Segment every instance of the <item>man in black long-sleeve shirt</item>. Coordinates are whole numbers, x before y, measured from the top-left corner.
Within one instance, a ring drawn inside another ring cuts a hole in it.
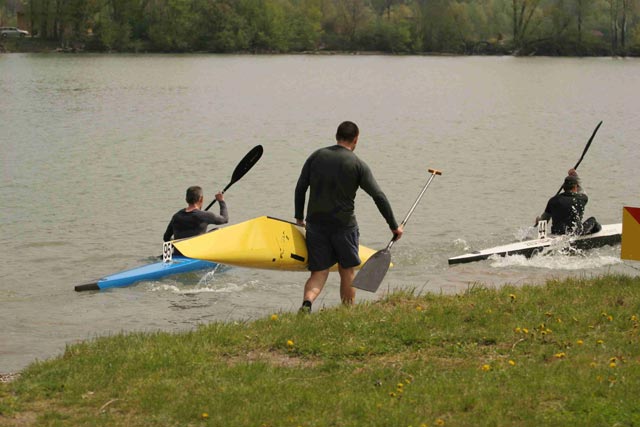
[[[587,202],[588,202],[588,197],[582,190],[579,184],[579,179],[575,170],[570,168],[568,176],[565,179],[562,187],[564,191],[548,200],[547,205],[543,214],[536,218],[536,224],[541,220],[552,220],[552,225],[551,232],[557,235],[570,234],[583,235],[595,233],[601,230],[601,226],[594,217],[590,217],[583,224],[582,220]]]
[[[166,242],[175,239],[181,239],[196,236],[205,233],[209,224],[224,224],[228,222],[228,215],[226,203],[221,192],[217,193],[215,197],[219,204],[220,210],[220,214],[218,215],[212,212],[202,210],[203,198],[203,192],[201,187],[197,186],[187,188],[186,195],[187,208],[182,209],[174,214],[164,234],[163,239]],[[174,249],[176,255],[180,255],[179,251]]]
[[[340,291],[343,304],[351,305],[355,297],[355,290],[352,285],[355,274],[355,267],[361,263],[358,253],[359,247],[359,231],[354,211],[356,191],[361,188],[373,199],[380,212],[397,238],[401,237],[403,231],[396,221],[389,202],[375,180],[368,165],[353,153],[358,142],[359,130],[355,123],[347,121],[339,125],[336,135],[336,145],[323,148],[312,153],[303,166],[295,191],[295,217],[298,224],[306,227],[306,239],[308,251],[310,276],[305,285],[302,311],[310,311],[313,302],[321,292],[328,277],[329,269],[337,262],[341,280]],[[305,200],[307,189],[310,189],[306,223],[304,219]]]

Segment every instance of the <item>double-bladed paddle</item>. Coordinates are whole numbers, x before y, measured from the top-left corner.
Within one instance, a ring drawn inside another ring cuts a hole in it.
[[[352,285],[353,287],[370,292],[376,292],[385,276],[391,261],[390,247],[391,248],[396,239],[395,234],[385,249],[378,251],[367,260],[356,276]],[[441,171],[433,169],[428,169],[431,175],[411,208],[402,222],[401,226],[405,225],[433,179],[437,175],[442,175]]]
[[[590,146],[594,138],[602,123],[602,121],[600,121],[594,130],[584,149],[580,158],[576,164],[573,169],[577,170],[578,167],[582,161]],[[556,194],[557,196],[562,190],[562,185]]]
[[[263,149],[262,145],[257,145],[245,155],[243,159],[238,164],[233,172],[231,180],[223,190],[222,193],[223,193],[236,182],[242,178],[258,161],[261,157],[263,153]],[[209,210],[216,202],[218,200],[214,198],[214,200],[206,207],[205,211]]]

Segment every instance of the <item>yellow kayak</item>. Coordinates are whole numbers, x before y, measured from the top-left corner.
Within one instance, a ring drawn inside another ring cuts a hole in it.
[[[304,232],[303,228],[292,222],[266,216],[262,216],[237,224],[229,226],[191,238],[173,241],[173,245],[186,257],[214,262],[229,265],[251,268],[291,271],[307,271],[307,251]],[[359,254],[363,264],[377,251],[360,245]],[[337,265],[333,265],[332,270],[337,270]]]

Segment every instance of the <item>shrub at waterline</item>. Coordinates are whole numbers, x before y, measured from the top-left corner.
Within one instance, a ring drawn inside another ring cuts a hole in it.
[[[374,303],[359,304],[350,309],[337,307],[305,316],[281,312],[255,322],[215,323],[189,333],[124,334],[70,346],[62,357],[30,366],[18,380],[0,387],[0,425],[77,426],[207,426],[366,426],[589,425],[638,425],[640,418],[637,396],[640,391],[640,278],[605,276],[596,278],[549,281],[545,286],[505,287],[494,290],[478,285],[459,295],[415,295],[411,292],[397,292]]]

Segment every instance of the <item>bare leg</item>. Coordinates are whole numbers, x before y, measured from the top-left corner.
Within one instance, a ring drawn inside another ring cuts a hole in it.
[[[355,267],[348,268],[344,268],[339,266],[340,282],[340,292],[342,303],[345,305],[353,305],[355,298],[356,293],[355,288],[352,287],[352,284],[355,277]]]
[[[329,269],[318,271],[312,271],[310,276],[305,285],[304,290],[304,300],[313,303],[318,296],[322,290],[325,284],[329,274]]]

